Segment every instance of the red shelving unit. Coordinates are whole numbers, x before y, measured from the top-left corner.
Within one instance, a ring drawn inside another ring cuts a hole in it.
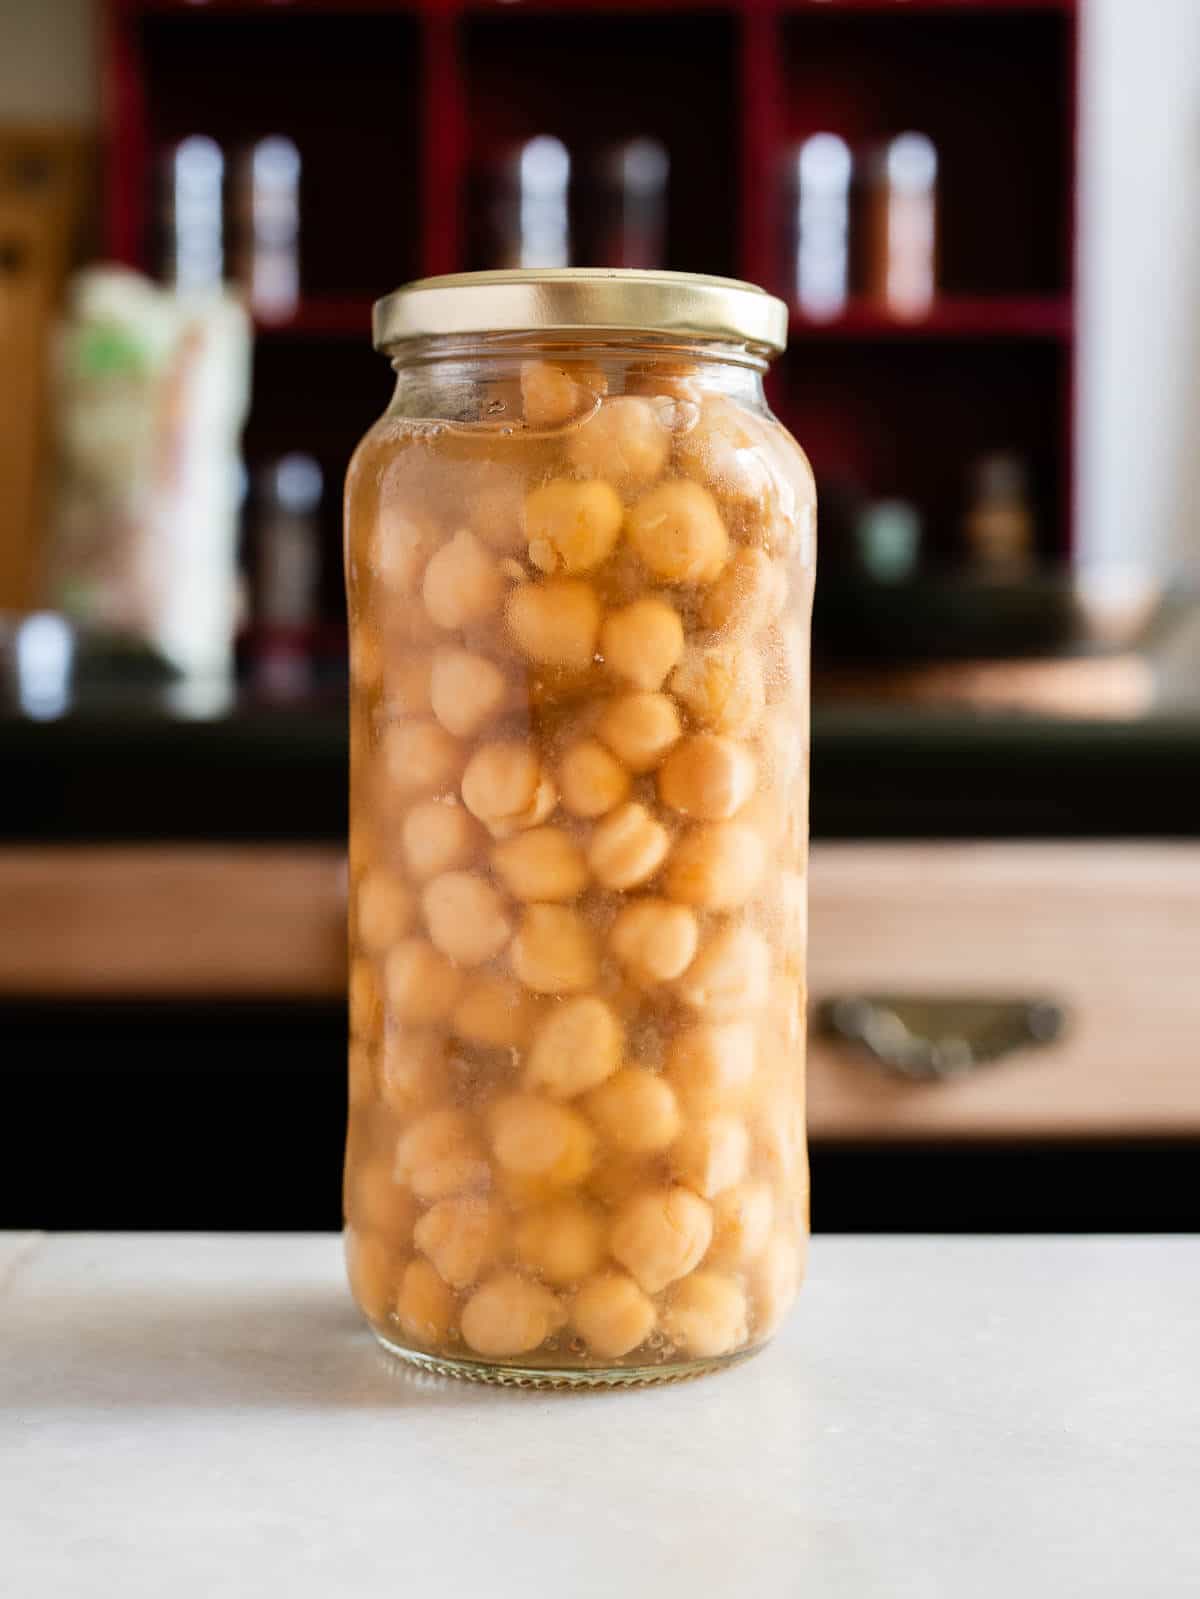
[[[229,150],[270,132],[288,133],[302,152],[302,303],[292,319],[261,327],[247,453],[251,463],[281,449],[308,449],[328,467],[329,604],[338,601],[338,477],[357,437],[386,400],[388,369],[368,349],[370,300],[409,277],[481,264],[470,212],[473,170],[508,137],[556,132],[580,158],[610,138],[652,133],[669,147],[672,164],[665,266],[742,275],[786,295],[781,160],[790,144],[818,128],[836,131],[856,146],[914,127],[938,144],[941,297],[924,319],[903,322],[858,301],[828,324],[792,314],[792,342],[773,379],[773,403],[807,446],[831,506],[843,487],[914,500],[935,546],[952,547],[963,514],[968,464],[986,450],[1011,449],[1029,461],[1044,554],[1059,557],[1070,548],[1074,346],[1073,278],[1077,40],[1075,0],[407,0],[107,0],[104,39],[108,110],[107,237],[114,257],[154,269],[157,163],[164,148],[189,133],[208,133]]]

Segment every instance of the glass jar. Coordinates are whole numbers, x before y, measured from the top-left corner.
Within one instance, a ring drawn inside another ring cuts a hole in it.
[[[809,625],[815,551],[813,478],[804,454],[765,406],[762,374],[785,338],[785,307],[751,286],[685,274],[567,271],[472,274],[409,285],[376,306],[375,338],[398,374],[392,404],[360,444],[347,476],[345,553],[352,660],[350,1070],[345,1232],[352,1291],[381,1344],[412,1363],[476,1380],[547,1385],[660,1381],[723,1365],[759,1347],[779,1324],[803,1275],[808,1215],[804,1074]]]

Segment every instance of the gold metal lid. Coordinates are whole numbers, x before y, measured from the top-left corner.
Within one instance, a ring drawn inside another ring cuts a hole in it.
[[[514,332],[644,332],[749,344],[776,355],[786,344],[787,310],[785,303],[752,284],[733,279],[678,272],[579,268],[567,269],[490,271],[432,277],[408,283],[374,304],[373,341],[376,349],[392,353],[408,340],[435,336]]]

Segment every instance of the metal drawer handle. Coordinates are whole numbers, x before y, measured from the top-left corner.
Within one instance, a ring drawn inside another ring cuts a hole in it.
[[[816,1023],[821,1031],[865,1049],[877,1062],[906,1079],[917,1081],[943,1080],[969,1072],[982,1064],[1023,1049],[1046,1046],[1060,1039],[1067,1025],[1067,1012],[1058,1002],[1045,999],[895,997],[897,996],[836,996],[819,1004]]]

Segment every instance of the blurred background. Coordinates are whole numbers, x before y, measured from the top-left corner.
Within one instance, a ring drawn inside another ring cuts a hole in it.
[[[821,497],[821,567],[814,631],[811,1127],[817,1229],[1200,1228],[1200,519],[1200,25],[1192,0],[718,0],[0,0],[0,1227],[336,1227],[344,1071],[345,634],[340,557],[340,483],[354,443],[387,402],[389,369],[369,348],[370,300],[412,276],[489,265],[659,266],[746,276],[789,300],[792,339],[771,380],[772,404],[811,454]]]

